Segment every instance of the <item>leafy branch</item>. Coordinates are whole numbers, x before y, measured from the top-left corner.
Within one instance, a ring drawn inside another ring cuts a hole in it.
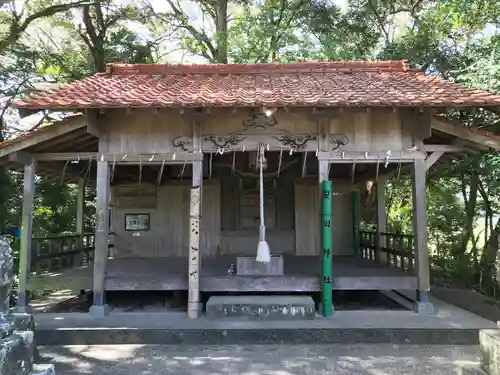
[[[8,30],[5,36],[0,41],[0,54],[4,53],[8,48],[17,42],[28,27],[32,23],[36,20],[52,16],[58,13],[64,12],[74,8],[96,4],[96,2],[84,0],[86,1],[79,1],[62,4],[53,5],[35,12],[22,20],[23,16],[23,12],[19,13],[13,8],[11,8]],[[4,1],[1,5],[5,4],[8,1]]]

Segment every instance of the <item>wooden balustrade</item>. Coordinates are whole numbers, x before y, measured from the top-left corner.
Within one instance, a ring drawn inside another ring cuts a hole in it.
[[[414,236],[409,234],[392,233],[384,232],[380,232],[380,243],[378,243],[378,236],[376,231],[360,231],[362,254],[364,259],[375,261],[396,268],[409,272],[413,272],[415,265],[414,240]]]
[[[82,235],[78,234],[58,235],[43,237],[36,237],[32,238],[31,272],[38,274],[45,272],[55,272],[72,267],[85,265],[93,261],[94,253],[94,233],[87,233]]]

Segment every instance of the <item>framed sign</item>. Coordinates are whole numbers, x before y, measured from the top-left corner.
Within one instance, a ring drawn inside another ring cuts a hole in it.
[[[125,213],[125,231],[146,231],[150,230],[150,213]]]

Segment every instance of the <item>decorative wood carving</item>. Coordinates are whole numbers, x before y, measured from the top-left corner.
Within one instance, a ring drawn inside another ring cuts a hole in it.
[[[255,145],[264,142],[269,142],[269,139],[275,139],[279,144],[274,143],[274,147],[282,147],[294,150],[302,150],[307,148],[308,142],[313,141],[318,141],[318,135],[308,134],[295,135],[286,130],[278,128],[278,124],[275,118],[262,113],[253,113],[248,118],[243,121],[243,131],[225,135],[209,134],[203,136],[202,140],[206,147],[200,146],[204,150],[215,148],[218,152],[233,149],[250,144],[250,148],[255,141]],[[193,139],[188,136],[177,136],[172,141],[174,147],[179,148],[183,151],[193,151]],[[329,135],[329,142],[333,147],[331,151],[337,150],[341,146],[345,146],[348,142],[347,136],[341,135]]]
[[[184,151],[190,151],[192,148],[193,142],[192,138],[191,138],[187,136],[177,136],[179,137],[175,137],[172,141],[172,143],[175,147],[179,147]],[[186,147],[189,146],[191,147]]]
[[[300,149],[305,148],[308,142],[311,141],[315,141],[317,140],[317,136],[315,136],[309,135],[305,136],[304,136],[282,135],[284,136],[273,137],[277,140],[284,146],[289,147],[293,149]]]
[[[210,135],[204,137],[204,141],[211,142],[215,146],[218,148],[222,149],[230,147],[236,147],[246,138],[236,135],[220,136]]]
[[[330,144],[334,145],[332,146],[334,147],[330,150],[333,151],[337,150],[340,146],[344,146],[348,144],[348,140],[347,136],[343,135],[335,134],[331,134],[333,135],[329,135],[330,140]]]
[[[265,130],[271,128],[277,128],[277,122],[273,116],[268,116],[263,113],[255,113],[248,118],[244,120],[243,125],[246,130],[252,129]]]

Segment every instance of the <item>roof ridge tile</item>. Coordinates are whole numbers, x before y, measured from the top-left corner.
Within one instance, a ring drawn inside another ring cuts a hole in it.
[[[307,61],[291,63],[281,63],[277,62],[273,63],[249,64],[121,64],[107,64],[106,71],[106,75],[156,75],[160,74],[169,75],[192,75],[196,74],[205,75],[213,75],[217,74],[221,75],[262,74],[272,74],[281,73],[285,74],[309,72],[336,72],[341,70],[356,71],[391,71],[405,72],[413,70],[409,67],[408,60],[365,60],[345,61]]]

